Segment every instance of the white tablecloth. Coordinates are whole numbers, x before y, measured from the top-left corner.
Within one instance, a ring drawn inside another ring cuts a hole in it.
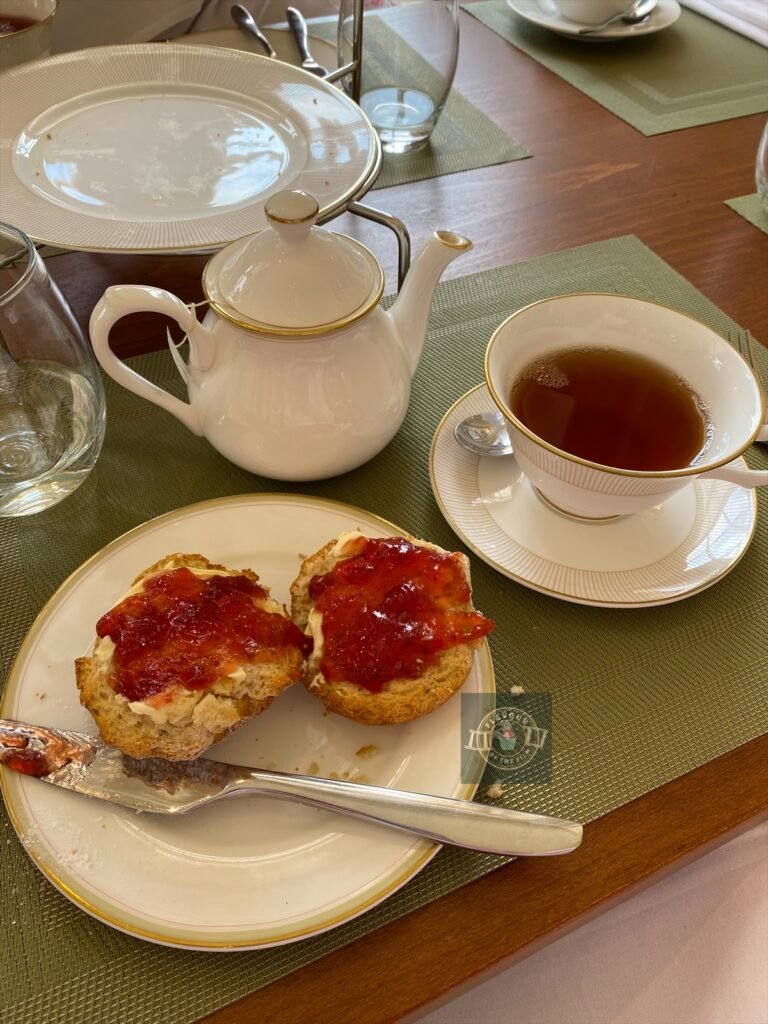
[[[681,0],[683,5],[763,45],[768,47],[768,0]]]
[[[766,1024],[768,1020],[768,821],[665,879],[541,951],[420,1019],[420,1024]],[[489,942],[493,934],[493,921],[489,917]]]

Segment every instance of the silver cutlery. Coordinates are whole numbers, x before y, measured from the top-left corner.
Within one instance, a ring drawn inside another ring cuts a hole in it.
[[[471,452],[483,456],[507,456],[512,454],[513,448],[507,428],[504,416],[498,411],[490,411],[469,416],[457,424],[454,429],[454,436],[460,445]]]
[[[599,32],[617,22],[622,21],[627,24],[637,24],[647,19],[657,5],[658,0],[639,0],[632,8],[625,12],[614,15],[603,23],[596,25],[583,28],[578,31],[577,35],[581,36]]]
[[[765,394],[765,384],[761,372],[757,366],[753,344],[753,340],[749,332],[744,330],[737,330],[728,332],[728,339],[752,370]],[[768,423],[766,423],[761,430],[755,440],[759,443],[768,444]]]
[[[269,57],[276,58],[277,56],[276,52],[267,38],[261,30],[250,12],[241,4],[236,4],[231,7],[231,15],[237,27],[247,34],[256,38],[260,43]]]
[[[325,77],[328,73],[328,69],[321,65],[313,58],[309,49],[307,22],[299,10],[293,7],[286,7],[287,20],[296,43],[301,61],[301,67],[305,70],[320,77]]]
[[[329,779],[274,772],[227,764],[203,758],[192,761],[174,762],[157,759],[136,760],[90,736],[0,719],[0,764],[48,783],[137,811],[174,815],[184,814],[224,797],[248,793],[297,802],[359,818],[445,843],[501,855],[528,856],[560,854],[573,851],[582,841],[582,826],[576,822],[453,799]]]

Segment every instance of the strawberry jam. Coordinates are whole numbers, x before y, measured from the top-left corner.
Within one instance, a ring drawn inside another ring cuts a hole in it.
[[[266,597],[266,591],[247,577],[240,575],[200,577],[185,567],[150,576],[141,592],[129,596],[99,619],[96,629],[98,637],[109,636],[115,644],[113,688],[131,701],[142,700],[179,685],[191,690],[205,689],[243,663],[254,663],[268,659],[286,647],[296,648],[304,657],[311,648],[311,640],[284,616],[262,610],[252,602]]]
[[[317,611],[322,614],[323,650],[321,669],[328,681],[350,681],[372,692],[380,692],[385,683],[396,678],[418,679],[429,666],[436,664],[442,651],[485,637],[496,625],[478,612],[462,610],[470,601],[470,591],[460,559],[454,554],[439,552],[417,546],[402,538],[370,539],[362,537],[351,539],[343,553],[353,555],[338,563],[329,573],[312,578],[308,591]]]
[[[43,778],[51,773],[52,769],[44,755],[40,752],[32,750],[23,749],[9,753],[4,753],[0,761],[4,765],[19,773],[38,778]]]

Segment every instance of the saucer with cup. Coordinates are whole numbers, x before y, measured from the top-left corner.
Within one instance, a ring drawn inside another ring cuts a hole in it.
[[[655,33],[672,25],[681,17],[681,8],[677,0],[660,0],[647,18],[639,22],[631,24],[618,20],[596,33],[579,34],[588,25],[601,23],[613,15],[631,9],[631,0],[619,4],[617,0],[586,0],[507,0],[508,7],[523,21],[579,42],[614,42]],[[602,12],[598,16],[596,10]]]
[[[574,602],[605,607],[644,607],[679,600],[712,585],[729,571],[745,553],[755,531],[757,509],[754,487],[768,484],[768,471],[749,471],[742,457],[764,426],[765,406],[762,390],[751,368],[717,332],[684,314],[652,302],[622,296],[583,294],[546,299],[517,311],[495,331],[486,351],[486,382],[462,397],[447,413],[435,435],[430,456],[430,480],[440,508],[455,531],[481,558],[509,577],[533,589]],[[647,357],[685,381],[706,406],[711,427],[708,443],[691,465],[661,470],[630,470],[590,462],[544,441],[519,420],[509,406],[511,389],[520,374],[537,356],[582,347],[614,349]],[[480,458],[461,449],[453,437],[454,426],[466,416],[488,411],[495,406],[504,414],[516,454],[506,458]]]

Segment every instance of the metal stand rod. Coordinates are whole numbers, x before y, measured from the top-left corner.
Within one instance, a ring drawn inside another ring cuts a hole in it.
[[[332,83],[351,74],[355,69],[356,66],[354,61],[340,67],[335,70],[330,72],[323,77],[325,81]]]
[[[404,223],[396,217],[358,202],[353,202],[348,206],[348,211],[359,216],[385,226],[392,230],[396,236],[398,245],[398,291],[400,290],[410,265],[411,246],[409,233]]]
[[[395,234],[398,246],[398,292],[402,286],[410,265],[411,246],[409,233],[404,223],[396,217],[358,202],[352,202],[347,209],[351,213],[387,227]],[[361,77],[363,54],[363,22],[364,0],[354,0],[353,9],[353,33],[352,60],[327,76],[326,80],[332,82],[344,77],[349,77],[349,93],[356,104],[360,104]]]
[[[353,27],[353,45],[352,62],[354,69],[352,73],[350,85],[352,98],[359,106],[360,100],[362,63],[363,55],[363,8],[364,0],[354,0]]]

